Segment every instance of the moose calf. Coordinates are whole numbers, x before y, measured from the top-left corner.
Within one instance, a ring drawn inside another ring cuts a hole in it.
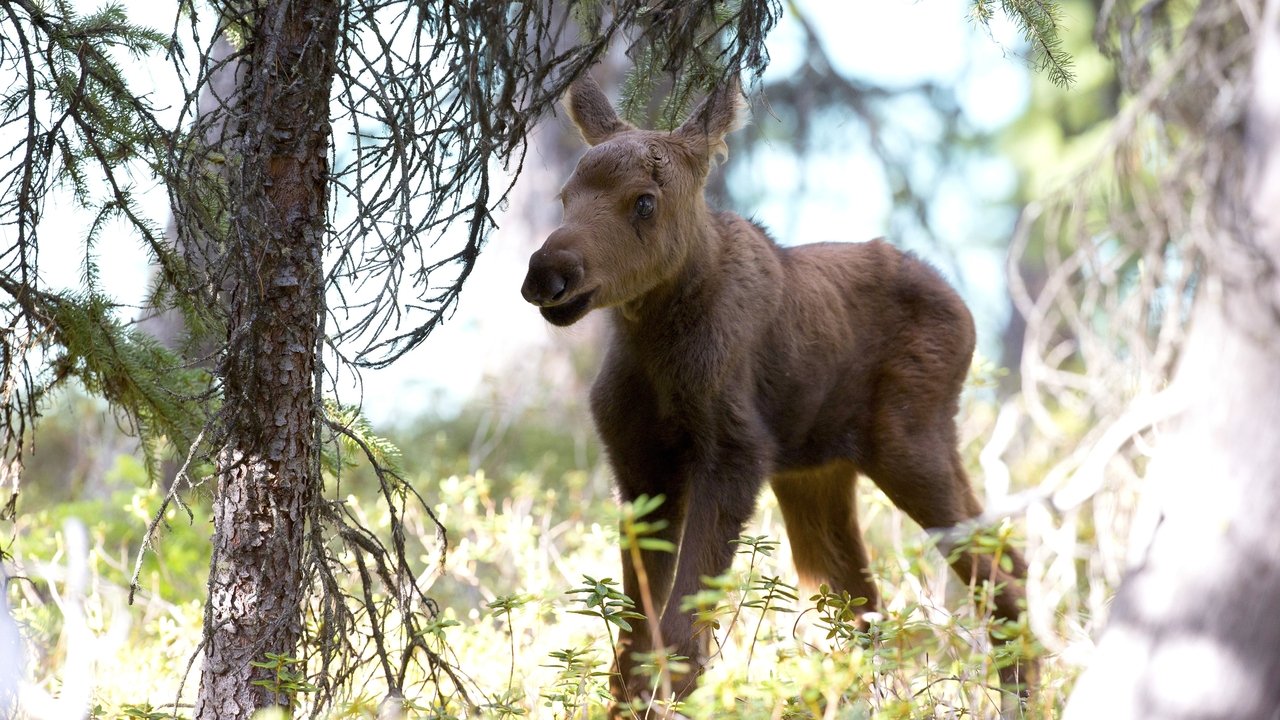
[[[949,528],[981,514],[957,450],[957,404],[976,340],[971,315],[954,290],[928,264],[881,241],[778,247],[760,227],[734,214],[709,210],[702,191],[714,156],[726,153],[724,136],[734,128],[743,101],[736,85],[713,92],[683,126],[671,133],[640,130],[619,118],[594,80],[575,81],[565,105],[589,146],[562,191],[563,223],[532,256],[521,293],[553,325],[570,326],[595,308],[608,309],[612,337],[591,393],[591,408],[624,502],[645,494],[666,497],[656,514],[668,523],[660,535],[678,547],[678,553],[647,551],[641,556],[653,607],[661,609],[657,633],[642,620],[624,635],[614,693],[634,698],[643,692],[643,679],[635,676],[635,653],[653,651],[655,639],[689,659],[693,671],[672,681],[677,698],[689,693],[707,661],[709,644],[679,605],[699,588],[700,577],[724,573],[765,481],[772,486],[780,507],[801,578],[878,602],[856,516],[854,483],[859,472],[871,478],[895,504],[926,529]],[[989,579],[1003,587],[995,597],[997,618],[1018,619],[1025,568],[1022,558],[1010,550],[1011,574],[983,554],[958,553],[951,563],[963,580]],[[629,554],[623,551],[624,591],[639,603],[642,588]],[[1027,685],[1030,662],[1001,669],[1002,686]]]

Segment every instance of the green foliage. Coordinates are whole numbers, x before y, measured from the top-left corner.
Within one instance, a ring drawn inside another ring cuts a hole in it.
[[[158,477],[158,451],[165,440],[184,451],[194,440],[205,419],[210,401],[206,393],[211,379],[206,371],[184,367],[179,359],[148,335],[128,327],[116,318],[113,306],[102,296],[95,294],[61,294],[42,297],[53,319],[50,327],[63,351],[50,362],[51,376],[38,392],[44,395],[74,379],[88,392],[105,399],[129,421],[131,433],[140,439],[148,475],[154,480]]]
[[[756,631],[751,635],[758,639],[761,626],[769,613],[794,613],[796,608],[789,606],[798,600],[798,588],[775,575],[751,580],[747,599],[743,601],[742,606],[759,610],[759,620]]]
[[[660,34],[646,39],[632,55],[634,62],[624,79],[620,91],[619,111],[623,118],[637,125],[662,130],[673,130],[687,118],[698,95],[711,90],[728,76],[729,68],[724,62],[724,52],[739,31],[732,21],[742,10],[742,0],[720,0],[712,4],[712,11],[702,16],[702,21],[694,33],[694,42],[691,47],[672,47],[673,36]],[[647,8],[641,15],[641,21],[655,24],[681,22],[680,11],[671,6]]]
[[[655,66],[655,50],[651,47],[645,47],[634,58],[633,66],[626,75],[620,87],[619,104],[618,110],[623,118],[634,124],[643,125],[647,123],[648,109],[653,100],[658,79],[658,70]]]
[[[315,692],[316,686],[306,680],[304,661],[300,658],[285,654],[267,652],[263,661],[253,661],[249,664],[255,667],[268,670],[272,673],[270,678],[251,681],[252,685],[262,687],[279,696],[286,698],[290,705],[294,704],[299,694]]]
[[[665,36],[646,37],[630,55],[634,63],[622,82],[619,97],[619,111],[622,117],[635,124],[661,130],[672,130],[688,117],[695,99],[724,81],[729,69],[721,61],[723,51],[737,30],[731,21],[742,9],[741,0],[721,0],[712,4],[712,12],[704,16],[695,33],[697,40],[693,47],[672,48]],[[982,26],[989,27],[998,10],[1014,22],[1030,50],[1030,60],[1037,72],[1043,74],[1055,86],[1066,88],[1076,82],[1075,62],[1062,37],[1064,27],[1062,3],[1054,0],[972,0],[971,17]],[[680,22],[679,12],[668,7],[652,8],[640,19],[655,23]],[[591,13],[578,5],[578,15],[586,16]],[[584,30],[589,32],[592,25],[584,24]]]
[[[676,549],[675,545],[669,541],[653,537],[653,534],[667,527],[668,523],[665,519],[649,520],[644,519],[655,511],[666,500],[662,495],[650,496],[642,494],[631,502],[623,504],[621,508],[622,548],[626,550],[641,550],[674,553]]]
[[[509,691],[496,696],[488,701],[481,704],[480,708],[485,716],[490,717],[502,718],[521,717],[526,715],[528,711],[520,704],[526,699],[522,696],[518,696]]]
[[[1087,167],[1094,167],[1096,156],[1109,131],[1119,97],[1119,82],[1115,66],[1099,50],[1093,40],[1092,29],[1095,13],[1093,4],[1077,0],[1069,0],[1058,5],[1076,21],[1061,29],[1061,41],[1074,64],[1075,82],[1069,89],[1058,86],[1039,76],[1032,78],[1031,101],[1026,112],[1006,132],[1002,142],[1007,156],[1017,165],[1021,175],[1020,192],[1024,200],[1038,200],[1060,189],[1062,185]],[[1042,259],[1043,253],[1039,248],[1031,248],[1035,259]]]
[[[506,698],[512,698],[515,664],[515,632],[512,626],[512,612],[516,609],[522,607],[532,600],[531,596],[520,594],[501,596],[488,603],[489,608],[497,615],[505,615],[507,622],[507,633],[510,641],[512,658],[508,678],[507,688],[505,694]],[[504,708],[509,704],[509,700],[504,699],[501,704]],[[512,714],[523,714],[515,711],[509,713],[504,711],[503,715]]]
[[[21,301],[25,312],[44,321],[35,342],[49,349],[45,371],[30,379],[25,391],[4,394],[4,415],[31,413],[56,390],[71,387],[81,389],[106,400],[127,423],[129,432],[140,439],[147,473],[153,480],[158,478],[160,452],[167,444],[183,451],[194,441],[210,404],[206,396],[210,378],[205,371],[184,367],[178,358],[147,335],[120,322],[113,306],[104,296],[94,293],[44,293],[28,291]],[[20,445],[20,438],[9,436],[7,442]],[[11,424],[5,433],[16,432]]]
[[[738,615],[737,609],[728,601],[734,591],[741,589],[740,578],[731,574],[701,578],[702,588],[681,600],[680,610],[693,614],[695,631],[700,632],[718,632],[725,628],[721,620],[727,616],[732,616],[729,622],[730,630]],[[749,569],[747,577],[751,577]]]
[[[333,475],[361,467],[368,467],[368,463],[373,463],[380,467],[394,472],[398,470],[401,450],[394,442],[380,434],[374,432],[370,422],[357,406],[343,405],[331,398],[325,398],[324,403],[325,419],[337,431],[334,442],[324,444],[321,454],[322,470]]]
[[[588,646],[551,651],[548,655],[555,663],[547,666],[557,669],[557,673],[553,683],[540,694],[545,701],[545,707],[551,709],[555,715],[567,718],[581,717],[587,707],[591,705],[598,707],[610,701],[600,680],[608,675],[600,670],[606,664],[598,659],[596,651]]]
[[[6,5],[5,14],[16,21],[15,15],[25,12],[27,21],[45,46],[41,57],[47,64],[43,67],[28,67],[22,82],[10,86],[3,99],[3,109],[16,111],[31,95],[40,94],[49,104],[54,123],[43,136],[46,152],[55,151],[57,162],[47,180],[70,182],[77,199],[86,205],[93,205],[91,180],[96,172],[109,173],[133,160],[158,161],[162,155],[163,134],[142,97],[127,85],[121,69],[107,49],[121,48],[135,61],[169,48],[167,35],[130,22],[122,5],[111,2],[85,17],[78,16],[71,1],[57,0],[49,9],[34,4]],[[128,195],[118,186],[107,200],[97,205],[99,218],[112,209],[131,215],[132,204],[120,202]]]
[[[6,591],[16,619],[24,629],[31,675],[40,686],[52,689],[69,679],[62,673],[72,657],[92,656],[96,718],[172,716],[172,703],[199,636],[209,556],[208,515],[198,502],[191,505],[197,519],[193,528],[177,508],[170,508],[162,519],[163,539],[144,561],[135,606],[127,605],[128,587],[139,540],[159,503],[163,490],[149,482],[141,460],[131,455],[119,455],[95,487],[86,487],[77,501],[38,504],[49,496],[34,492],[27,497],[28,509],[15,519],[0,544],[10,578]],[[81,592],[63,565],[75,550],[64,530],[69,522],[83,522],[89,543]],[[79,612],[67,612],[74,602]]]
[[[846,651],[869,642],[869,634],[858,625],[858,620],[862,614],[872,609],[868,607],[868,598],[851,596],[848,591],[833,592],[829,586],[824,583],[819,588],[817,593],[810,598],[819,617],[819,628],[826,631],[826,639],[833,642],[836,647]]]
[[[610,578],[597,579],[584,575],[580,586],[566,591],[571,595],[582,595],[577,600],[583,604],[584,608],[568,610],[571,613],[596,617],[604,622],[611,639],[614,627],[626,631],[632,630],[629,620],[644,618],[642,614],[635,612],[635,603],[617,587],[618,582]]]
[[[972,0],[972,17],[982,25],[988,26],[994,17],[997,5],[1002,12],[1014,22],[1031,49],[1031,58],[1037,72],[1045,73],[1051,83],[1060,87],[1070,86],[1075,80],[1072,56],[1064,50],[1061,35],[1063,9],[1057,0],[997,0]]]
[[[143,334],[121,323],[116,306],[101,291],[95,244],[109,224],[122,222],[143,239],[161,270],[164,286],[195,287],[185,266],[165,242],[159,226],[142,212],[133,187],[135,176],[151,173],[166,178],[171,136],[156,117],[147,95],[128,86],[119,59],[137,61],[171,49],[168,35],[130,22],[121,4],[112,2],[83,17],[69,0],[48,3],[5,3],[0,16],[8,29],[0,45],[0,63],[14,70],[12,82],[0,91],[0,126],[21,128],[24,132],[0,165],[0,217],[13,232],[14,244],[3,253],[0,288],[9,298],[0,302],[0,323],[9,329],[1,340],[0,383],[14,390],[0,395],[0,412],[6,420],[2,442],[6,451],[17,455],[26,439],[25,426],[35,420],[49,392],[75,378],[86,391],[105,397],[141,438],[148,471],[155,477],[159,448],[164,440],[184,451],[204,421],[199,395],[209,386],[206,375],[189,369]],[[41,288],[38,231],[49,193],[60,186],[69,189],[73,200],[93,217],[85,230],[81,290],[73,292],[51,292]],[[208,308],[191,293],[168,297],[189,319],[192,330],[212,328]]]
[[[90,718],[113,718],[117,720],[185,720],[185,716],[174,712],[172,708],[157,708],[148,703],[138,705],[126,704],[122,706],[113,714],[109,714],[104,707],[98,703],[90,712]]]
[[[749,567],[754,568],[757,557],[772,557],[779,547],[780,542],[766,535],[750,536],[745,535],[730,542],[738,547],[737,554],[749,554]]]
[[[134,455],[117,455],[99,485],[77,500],[53,502],[43,507],[33,507],[18,517],[13,526],[13,539],[6,545],[0,543],[0,555],[39,558],[57,557],[65,551],[63,536],[48,529],[61,528],[70,520],[83,521],[96,551],[90,555],[90,571],[109,585],[128,583],[131,570],[130,557],[164,493],[163,489],[150,482],[143,464]],[[177,508],[171,508],[162,519],[164,555],[149,560],[144,564],[143,585],[147,594],[165,598],[170,602],[182,604],[202,597],[208,569],[209,540],[206,534],[189,526]],[[199,505],[193,505],[200,519],[207,521],[207,515]]]
[[[590,430],[590,419],[583,408],[567,419],[551,419],[545,406],[537,404],[517,412],[506,408],[498,398],[478,398],[454,416],[443,418],[432,415],[417,416],[383,434],[404,453],[399,462],[422,476],[446,478],[465,476],[482,467],[493,494],[500,497],[528,492],[511,485],[554,481],[559,491],[557,498],[565,500],[596,491],[607,492],[607,488],[592,488],[588,473],[602,461],[599,443]],[[574,512],[573,503],[566,503],[561,512]]]

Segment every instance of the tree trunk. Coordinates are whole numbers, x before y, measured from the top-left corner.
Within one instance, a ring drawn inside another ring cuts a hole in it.
[[[1214,238],[1208,273],[1173,386],[1186,393],[1187,407],[1151,468],[1147,501],[1156,503],[1161,516],[1142,561],[1126,576],[1091,665],[1078,683],[1065,716],[1068,720],[1184,719],[1275,719],[1280,713],[1280,476],[1280,176],[1280,0],[1269,0],[1257,26],[1253,65],[1242,135],[1222,140],[1229,163],[1234,160],[1245,182],[1220,185],[1216,198],[1221,226],[1237,229]]]
[[[214,501],[214,544],[205,623],[205,654],[195,718],[247,718],[260,707],[291,704],[291,688],[270,669],[252,667],[270,654],[294,655],[301,628],[302,568],[304,530],[319,484],[315,377],[319,324],[323,307],[322,260],[328,189],[329,99],[339,27],[339,7],[333,0],[266,0],[256,5],[248,68],[240,103],[239,140],[242,153],[229,181],[232,224],[227,256],[233,284],[229,294],[228,350],[222,366],[225,440],[217,460],[218,489]]]

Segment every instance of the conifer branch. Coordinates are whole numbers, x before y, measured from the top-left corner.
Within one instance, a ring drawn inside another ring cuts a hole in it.
[[[1054,85],[1068,88],[1075,80],[1072,59],[1063,49],[1059,30],[1062,25],[1062,10],[1057,0],[999,0],[999,9],[1014,22],[1029,48],[1031,62],[1037,72],[1043,72]],[[973,0],[971,15],[981,25],[988,28],[995,15],[995,0]]]

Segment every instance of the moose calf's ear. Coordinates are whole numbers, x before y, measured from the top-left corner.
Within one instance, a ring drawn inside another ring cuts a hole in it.
[[[594,146],[621,132],[632,129],[631,125],[620,119],[600,87],[589,75],[584,74],[572,83],[564,103],[571,118],[588,144]]]
[[[727,158],[728,152],[725,136],[745,124],[746,105],[738,78],[734,76],[728,82],[714,89],[693,112],[682,126],[675,132],[693,147],[700,154],[705,154],[709,162],[714,157],[721,160]]]

